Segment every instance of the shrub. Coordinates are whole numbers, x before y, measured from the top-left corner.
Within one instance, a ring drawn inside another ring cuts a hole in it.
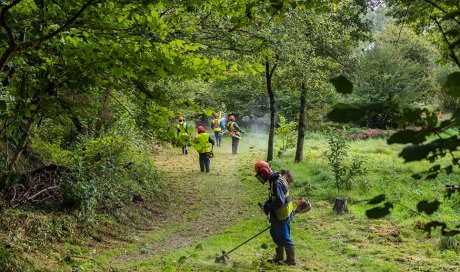
[[[147,145],[141,141],[136,141],[136,138],[129,139],[118,135],[107,135],[97,138],[92,138],[82,141],[78,151],[81,168],[81,176],[88,179],[77,184],[83,192],[96,191],[96,195],[99,208],[109,209],[120,207],[121,204],[131,202],[133,195],[151,195],[159,190],[158,175],[157,169],[149,153]]]
[[[324,153],[333,172],[337,190],[339,195],[341,190],[345,189],[350,190],[352,186],[352,181],[357,177],[365,173],[367,171],[362,167],[363,161],[359,159],[350,160],[348,152],[349,144],[344,135],[337,133],[331,132],[328,137],[329,150]]]

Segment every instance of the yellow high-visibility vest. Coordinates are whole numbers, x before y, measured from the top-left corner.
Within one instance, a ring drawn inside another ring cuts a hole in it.
[[[213,120],[214,126],[214,131],[221,131],[222,129],[220,126],[221,119],[215,119]]]
[[[279,180],[283,182],[287,189],[286,194],[285,192],[285,197],[287,201],[284,205],[276,210],[275,211],[276,216],[280,221],[285,219],[289,217],[294,209],[294,206],[292,202],[292,195],[289,189],[289,187],[287,181],[280,177]],[[274,181],[270,183],[270,197],[272,201],[276,201],[276,196],[273,185],[275,181]]]
[[[236,130],[234,126],[235,122],[230,122],[228,126],[228,130],[234,134],[238,136],[240,135],[240,132],[237,130]]]

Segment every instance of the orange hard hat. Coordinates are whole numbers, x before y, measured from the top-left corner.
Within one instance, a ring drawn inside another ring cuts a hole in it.
[[[197,132],[200,133],[205,132],[205,128],[202,126],[198,126],[197,128]]]
[[[184,117],[183,116],[179,116],[178,120],[181,121],[185,120],[184,119]]]
[[[229,118],[229,121],[235,121],[235,118],[232,114]]]
[[[215,118],[219,117],[219,115],[216,111],[216,113],[214,113],[214,117],[217,117]]]
[[[255,172],[258,174],[262,174],[260,175],[266,176],[270,175],[272,172],[271,168],[270,170],[270,164],[265,161],[258,161],[255,165]]]

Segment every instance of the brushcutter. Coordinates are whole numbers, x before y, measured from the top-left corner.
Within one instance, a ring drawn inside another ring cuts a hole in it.
[[[267,227],[248,239],[234,248],[230,250],[227,252],[223,250],[221,255],[217,257],[216,256],[215,263],[219,263],[226,264],[226,259],[229,259],[228,254],[229,254],[237,249],[250,241],[255,238],[269,229],[270,229],[270,226]],[[309,200],[302,197],[297,200],[296,204],[297,206],[295,211],[294,212],[295,214],[307,212],[311,210],[311,204]],[[262,206],[262,202],[257,205]]]
[[[249,148],[251,149],[255,148],[255,145],[252,143],[244,139],[240,136],[239,136],[232,132],[228,131],[224,131],[225,134],[226,132],[232,137],[233,137],[237,138],[246,143],[250,145]]]
[[[227,252],[226,251],[222,251],[222,255],[217,257],[216,256],[215,263],[219,263],[226,264],[226,258],[229,259],[228,254],[229,254],[243,245],[247,243],[261,234],[270,229],[270,226],[267,227],[245,241]]]

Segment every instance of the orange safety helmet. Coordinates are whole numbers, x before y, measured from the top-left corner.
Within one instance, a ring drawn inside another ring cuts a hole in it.
[[[197,128],[197,132],[200,133],[201,133],[205,132],[205,128],[202,126],[198,126]]]
[[[217,117],[215,118],[219,117],[219,115],[216,111],[216,113],[214,113],[214,117]]]
[[[272,172],[271,168],[270,170],[270,164],[265,161],[258,161],[255,165],[255,171],[258,175],[259,174],[266,176],[271,174]]]
[[[178,120],[180,121],[184,121],[184,117],[183,116],[179,116]]]
[[[266,161],[258,161],[255,165],[255,170],[256,174],[255,177],[263,184],[267,182],[269,178],[272,173],[272,169],[271,171],[270,166]]]
[[[235,121],[235,118],[232,114],[229,118],[229,121]]]

